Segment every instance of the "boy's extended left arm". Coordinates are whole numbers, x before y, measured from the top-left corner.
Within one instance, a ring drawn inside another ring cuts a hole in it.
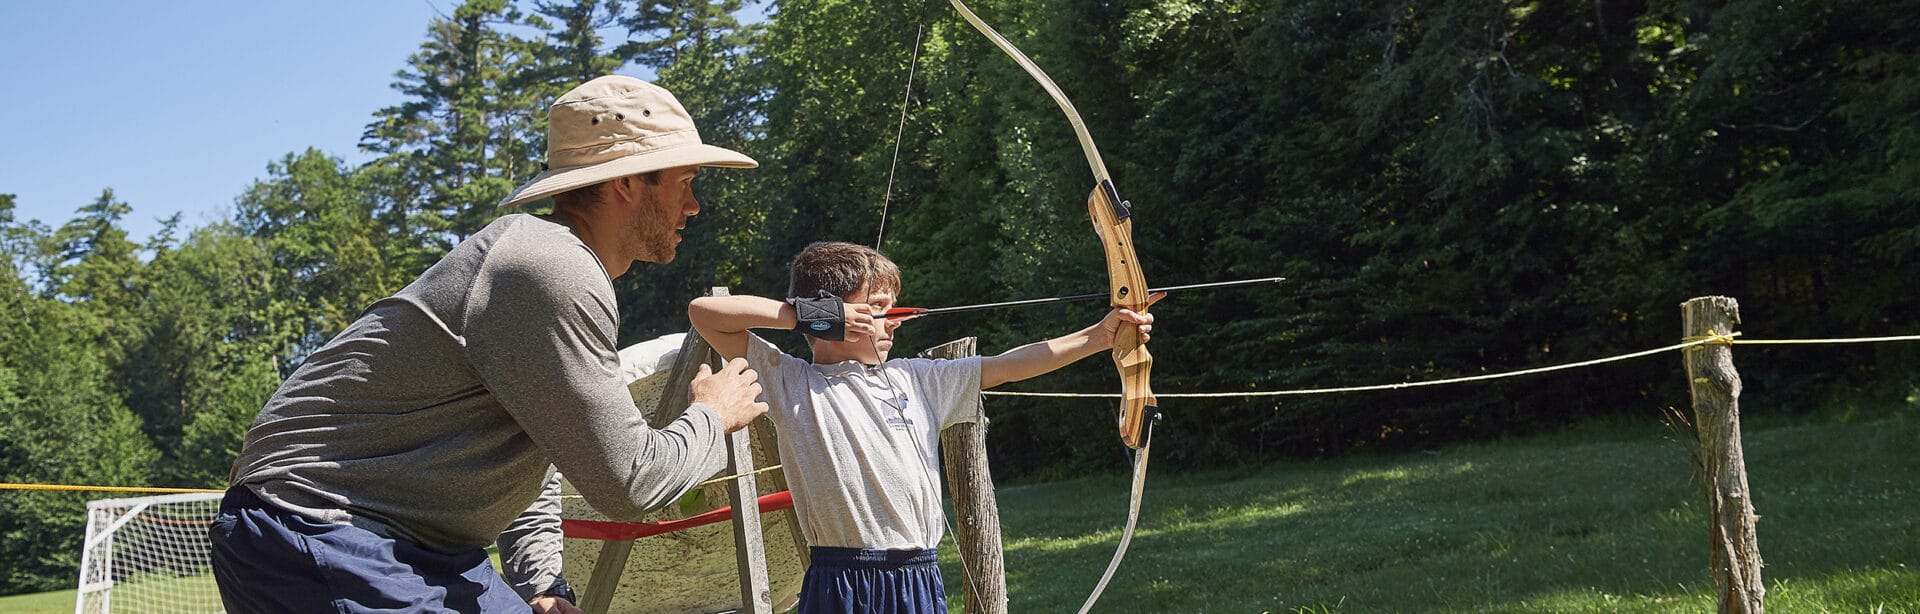
[[[1111,349],[1120,326],[1137,326],[1143,343],[1148,338],[1154,316],[1117,308],[1110,311],[1099,323],[1067,335],[1017,347],[997,355],[983,358],[981,364],[981,389],[990,389],[1006,383],[1023,380],[1045,374],[1092,355]]]

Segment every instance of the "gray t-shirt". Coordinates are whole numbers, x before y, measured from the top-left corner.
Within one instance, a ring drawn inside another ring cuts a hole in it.
[[[351,523],[443,551],[483,548],[536,499],[550,462],[561,470],[594,508],[613,518],[637,519],[647,510],[670,502],[724,467],[723,424],[711,409],[695,403],[680,419],[659,431],[649,427],[624,386],[616,346],[617,310],[611,281],[591,250],[562,221],[516,213],[500,218],[463,242],[400,293],[372,304],[358,319],[308,358],[270,399],[248,433],[231,477],[267,501],[321,522]]]
[[[750,335],[746,356],[750,366],[759,373],[769,416],[778,430],[780,454],[801,529],[809,545],[874,549],[931,549],[938,546],[944,527],[938,460],[939,431],[952,424],[977,421],[981,413],[979,357],[948,360],[911,358],[890,360],[874,368],[852,361],[822,365],[785,354],[758,336]]]

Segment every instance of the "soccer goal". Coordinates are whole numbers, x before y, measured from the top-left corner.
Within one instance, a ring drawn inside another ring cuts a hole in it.
[[[223,610],[211,569],[208,527],[219,506],[222,493],[193,493],[91,501],[88,505],[88,522],[81,560],[76,614],[109,613],[211,613]]]

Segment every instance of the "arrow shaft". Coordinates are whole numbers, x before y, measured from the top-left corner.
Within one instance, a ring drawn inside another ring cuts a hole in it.
[[[939,314],[1069,302],[1100,299],[1108,297],[1109,293],[1090,293],[1086,294],[950,307],[924,309],[914,308],[895,308],[875,318],[882,319]],[[1267,278],[1194,284],[1151,289],[1148,293],[1172,292],[1190,290],[1244,286],[1285,281],[1283,277],[1269,277]]]

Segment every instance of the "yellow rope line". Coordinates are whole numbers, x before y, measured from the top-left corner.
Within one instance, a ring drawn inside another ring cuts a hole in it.
[[[225,491],[214,489],[146,487],[92,486],[64,485],[26,484],[18,483],[0,483],[0,490],[57,491],[86,491],[109,492],[152,493],[219,493]]]
[[[1693,349],[1709,345],[1820,344],[1868,343],[1898,341],[1920,341],[1920,335],[1823,339],[1764,340],[1734,339],[1743,333],[1733,332],[1728,334],[1712,334],[1695,337],[1686,337],[1680,344],[1611,357],[1566,364],[1500,373],[1417,382],[1332,388],[1268,391],[1156,394],[1157,398],[1210,398],[1283,396],[1389,390],[1497,379],[1584,367],[1647,356],[1676,350]],[[983,391],[985,395],[1004,396],[1069,398],[1119,398],[1121,394],[1113,393],[1003,392],[998,391]]]
[[[18,483],[0,483],[0,490],[117,492],[166,494],[185,493],[221,493],[225,490],[214,489],[184,488],[99,486],[30,484]],[[743,477],[780,469],[782,465],[773,465],[747,473],[724,476],[702,482],[696,486],[704,486],[739,479]],[[575,497],[579,495],[569,495]]]
[[[742,474],[737,474],[716,478],[702,482],[696,486],[703,486],[736,480],[744,477],[758,474],[780,469],[783,466],[777,464]]]
[[[1734,342],[1743,345],[1777,345],[1800,344],[1836,344],[1869,343],[1900,341],[1920,341],[1920,335],[1905,335],[1900,336],[1866,337],[1826,339],[1794,339],[1772,340],[1754,340],[1744,339]]]
[[[1267,391],[1157,394],[1161,398],[1210,398],[1283,396],[1389,390],[1489,380],[1578,368],[1642,357],[1676,350],[1693,349],[1709,345],[1786,345],[1874,343],[1904,341],[1920,341],[1920,335],[1815,339],[1785,339],[1775,340],[1735,339],[1743,333],[1733,332],[1726,334],[1715,333],[1703,336],[1685,337],[1679,344],[1600,359],[1500,373],[1417,382],[1332,388]],[[60,485],[0,483],[0,490],[122,492],[141,493],[217,493],[225,491],[215,489]],[[1122,395],[1115,393],[1083,393],[983,391],[983,395],[1022,397],[1081,398],[1117,398]],[[780,469],[782,465],[773,465],[746,473],[725,476],[701,482],[696,486],[706,486]]]
[[[749,472],[742,474],[735,474],[716,478],[699,483],[695,487],[705,486],[740,479],[744,477],[781,469],[782,465],[776,464]],[[563,498],[582,498],[582,495],[564,495]]]
[[[1732,345],[1736,342],[1734,338],[1742,334],[1738,332],[1734,332],[1727,334],[1723,334],[1716,332],[1710,332],[1709,334],[1701,336],[1689,336],[1681,338],[1683,342],[1703,341],[1704,343],[1686,349],[1691,350],[1698,350],[1706,345]]]

